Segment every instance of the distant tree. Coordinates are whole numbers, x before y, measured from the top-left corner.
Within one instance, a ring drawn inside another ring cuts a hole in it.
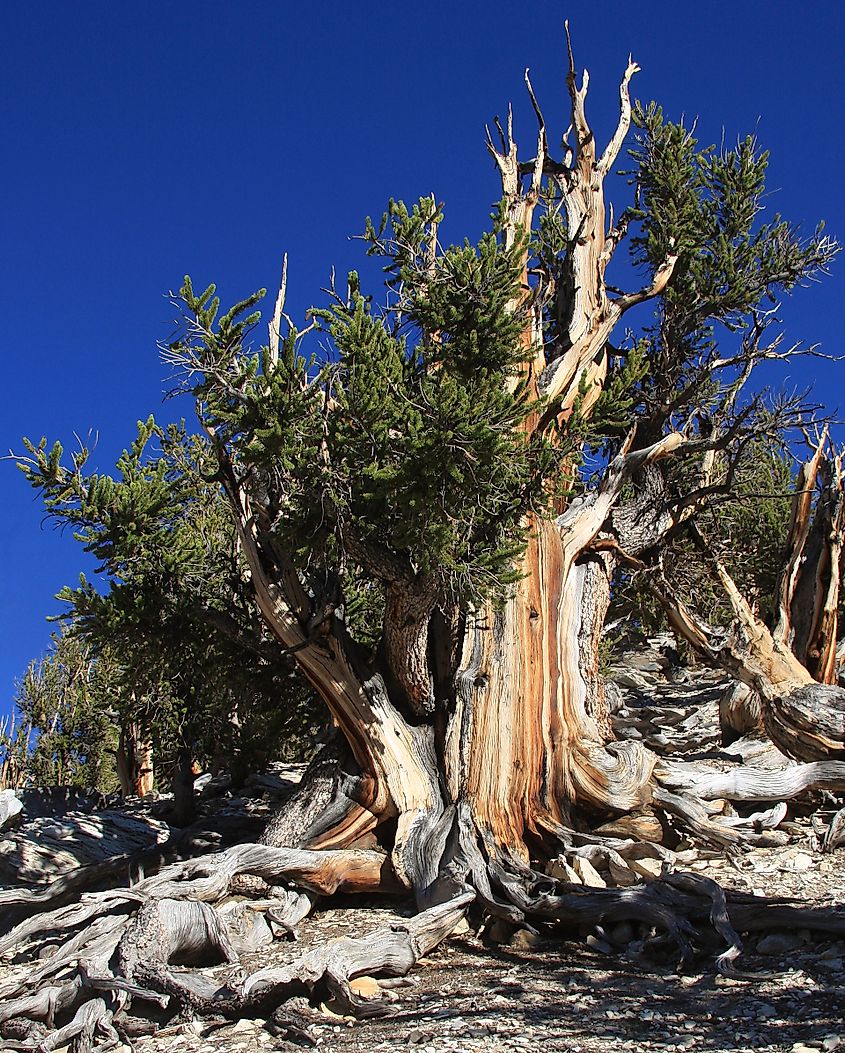
[[[17,782],[38,786],[81,786],[109,793],[117,788],[116,762],[117,736],[115,709],[114,663],[102,654],[98,656],[82,641],[63,633],[54,636],[50,651],[42,658],[31,662],[18,688],[15,700],[18,727],[25,730],[26,749],[18,751],[17,762],[23,776]]]
[[[711,624],[727,630],[734,618],[734,611],[712,572],[710,554],[717,554],[749,603],[771,628],[777,587],[786,552],[795,482],[795,457],[771,441],[763,440],[747,445],[733,468],[731,484],[719,498],[698,512],[695,522],[711,542],[710,552],[704,552],[697,538],[684,529],[668,536],[659,553],[660,571],[671,594],[693,610],[706,611]],[[617,570],[610,615],[615,620],[623,619],[629,630],[655,631],[668,628],[665,611],[649,587],[655,568],[647,565],[639,569],[622,564]],[[720,477],[725,479],[726,465]]]

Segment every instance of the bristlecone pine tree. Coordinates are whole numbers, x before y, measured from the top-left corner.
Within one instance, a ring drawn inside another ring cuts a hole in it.
[[[387,271],[387,302],[377,310],[356,277],[299,331],[284,313],[284,276],[265,348],[254,354],[246,346],[259,293],[219,317],[213,286],[198,295],[187,279],[181,292],[186,332],[165,354],[184,371],[235,517],[256,601],[271,632],[330,710],[339,734],[306,773],[304,786],[255,846],[239,846],[210,860],[175,865],[133,887],[32,917],[0,942],[3,949],[89,924],[69,950],[40,965],[28,990],[5,991],[17,1015],[51,1022],[60,1007],[80,1034],[111,1033],[124,1002],[169,996],[201,1013],[270,1012],[304,987],[360,1015],[382,1011],[386,1002],[349,986],[356,975],[399,975],[444,938],[470,908],[517,924],[566,925],[630,918],[660,927],[689,956],[697,925],[714,925],[727,946],[718,963],[726,971],[742,946],[736,931],[772,922],[763,900],[728,901],[716,884],[682,873],[618,889],[588,889],[546,872],[547,861],[562,854],[609,858],[624,872],[623,839],[595,830],[623,816],[640,839],[673,822],[718,845],[761,840],[758,828],[722,823],[700,800],[709,797],[779,798],[809,785],[845,788],[842,691],[827,685],[835,629],[842,490],[841,462],[827,457],[821,503],[801,485],[781,614],[772,631],[744,599],[696,521],[702,508],[729,495],[743,449],[778,430],[810,423],[802,400],[746,394],[756,363],[795,355],[770,336],[771,298],[825,268],[837,247],[819,232],[805,241],[780,217],[760,223],[766,157],[749,138],[728,151],[699,150],[691,133],[652,107],[634,112],[639,131],[633,155],[637,207],[614,219],[603,189],[632,123],[630,62],[621,82],[618,129],[601,152],[585,117],[587,75],[579,83],[570,48],[568,80],[572,139],[553,157],[539,106],[528,84],[539,127],[535,148],[521,161],[509,119],[487,142],[501,178],[502,204],[480,244],[444,248],[438,237],[442,209],[430,198],[411,208],[392,202],[381,225],[367,224],[365,242]],[[761,786],[755,772],[720,772],[659,759],[639,742],[614,740],[597,658],[612,574],[620,561],[653,568],[654,585],[680,631],[760,693],[773,740],[805,763]],[[242,906],[226,913],[210,904],[257,883],[287,926],[304,918],[316,894],[399,888],[415,895],[417,916],[361,939],[341,940],[221,989],[205,977],[174,972],[168,963],[204,947],[234,961],[243,939]],[[735,627],[719,637],[660,583],[662,543],[684,529],[693,532],[736,615]],[[606,284],[605,271],[630,225],[634,261],[646,275],[641,290],[623,293]],[[809,589],[820,614],[805,631],[799,571],[812,534],[827,554],[825,576]],[[620,336],[627,311],[649,300],[657,304],[655,323],[636,341]],[[777,919],[844,931],[842,917],[776,906]],[[317,361],[302,350],[314,327],[328,334],[333,352]],[[381,632],[361,638],[360,605],[381,618]],[[6,899],[31,914],[42,900],[17,892]],[[808,530],[812,505],[832,529]],[[817,473],[829,442],[819,435]],[[117,946],[118,974],[106,965]]]

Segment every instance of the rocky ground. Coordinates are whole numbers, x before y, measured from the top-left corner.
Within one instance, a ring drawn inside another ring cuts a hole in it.
[[[718,975],[713,963],[715,944],[681,972],[669,949],[643,945],[644,934],[626,923],[605,930],[573,931],[564,938],[542,933],[476,928],[472,917],[390,992],[391,1014],[364,1022],[342,1016],[330,1005],[308,1006],[303,999],[286,1004],[273,1020],[182,1021],[134,1041],[138,1053],[224,1053],[309,1047],[327,1051],[519,1051],[539,1048],[584,1053],[702,1049],[710,1051],[765,1051],[845,1050],[845,943],[802,931],[770,931],[749,936],[739,964],[748,978],[736,979]],[[795,897],[818,906],[845,905],[845,849],[822,855],[819,834],[842,802],[821,794],[791,806],[781,826],[783,844],[730,856],[682,845],[684,868],[717,879],[725,887],[773,897]],[[717,705],[726,683],[711,673],[674,669],[658,648],[625,657],[614,671],[620,691],[615,700],[617,733],[674,753],[718,749]],[[299,941],[277,941],[240,962],[244,972],[285,961],[309,947],[341,935],[357,936],[413,913],[408,902],[363,901],[360,897],[328,902],[300,926]],[[208,795],[214,809],[259,818],[295,772],[285,771],[253,785],[236,798],[219,785]],[[205,971],[222,982],[232,976],[232,966],[215,966]],[[361,994],[375,982],[361,977]],[[9,963],[7,976],[22,968]],[[156,823],[150,837],[161,838]]]

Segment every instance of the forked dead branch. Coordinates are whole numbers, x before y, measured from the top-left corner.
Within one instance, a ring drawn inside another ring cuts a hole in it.
[[[716,552],[707,561],[734,614],[731,629],[710,626],[667,585],[659,570],[666,542],[685,530],[706,550],[700,510],[730,498],[736,469],[753,444],[809,420],[801,400],[772,400],[748,386],[756,363],[801,352],[778,352],[760,303],[826,268],[837,246],[819,233],[805,242],[783,221],[758,222],[766,160],[751,139],[724,153],[697,150],[691,133],[653,108],[634,110],[636,204],[614,220],[604,191],[632,122],[630,61],[621,81],[618,127],[601,153],[586,117],[587,73],[578,79],[570,46],[567,84],[571,125],[558,158],[550,150],[545,119],[526,75],[538,127],[533,157],[520,159],[511,114],[487,145],[501,178],[502,203],[492,231],[477,247],[440,245],[441,208],[430,198],[409,209],[393,202],[380,227],[368,223],[366,245],[386,264],[388,301],[378,314],[357,278],[300,332],[284,313],[284,283],[270,327],[270,345],[255,357],[246,347],[255,296],[218,319],[213,287],[198,296],[187,279],[182,294],[186,333],[166,351],[191,388],[234,517],[249,588],[275,646],[293,661],[331,714],[336,734],[258,844],[167,867],[129,888],[90,893],[69,907],[6,892],[5,901],[30,914],[0,941],[2,951],[34,951],[59,934],[70,942],[4,995],[12,1015],[33,1022],[17,1046],[49,1048],[75,1034],[77,1049],[105,1043],[150,1001],[201,1014],[268,1013],[302,990],[361,1016],[390,1009],[384,996],[364,997],[350,981],[403,975],[471,911],[519,926],[573,926],[632,920],[666,934],[687,962],[716,934],[718,968],[733,971],[744,931],[782,923],[845,934],[845,914],[726,894],[713,882],[681,871],[668,841],[682,832],[728,851],[766,842],[768,819],[728,820],[712,801],[777,801],[817,788],[845,790],[845,694],[834,679],[843,518],[843,464],[824,431],[799,484],[776,620],[770,623],[744,599]],[[633,566],[647,576],[679,635],[757,692],[764,728],[784,754],[779,772],[660,758],[640,741],[614,738],[600,664],[600,646],[615,574]],[[338,891],[412,893],[420,913],[397,926],[304,953],[290,964],[219,984],[174,966],[207,953],[234,964],[251,941],[272,938],[271,929],[245,915],[267,916],[279,932],[296,928],[319,897]],[[648,273],[640,290],[620,293],[605,282],[613,255],[630,231],[635,261]],[[59,473],[42,448],[33,448],[27,471],[35,485],[82,493],[80,470]],[[569,881],[567,868],[584,860],[610,867],[618,888],[591,888]],[[618,334],[627,311],[652,300],[657,321],[635,342]],[[315,326],[329,334],[332,361],[306,358],[304,339]],[[600,832],[602,824],[630,813],[636,839]],[[367,639],[353,612],[363,594],[371,605]],[[259,898],[249,910],[230,898],[247,892]]]

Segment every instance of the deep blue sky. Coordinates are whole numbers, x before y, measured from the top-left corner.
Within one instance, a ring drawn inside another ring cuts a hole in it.
[[[261,0],[116,3],[112,0],[7,0],[0,15],[0,102],[4,142],[0,328],[6,392],[0,448],[19,450],[21,435],[73,441],[73,432],[99,431],[96,463],[106,469],[133,435],[135,419],[178,412],[173,403],[161,406],[165,377],[154,345],[170,333],[171,310],[163,296],[189,271],[197,284],[215,280],[227,301],[277,281],[282,252],[290,257],[289,310],[301,315],[336,264],[340,276],[356,262],[357,247],[347,239],[392,196],[412,199],[434,191],[447,207],[446,237],[476,236],[499,190],[483,144],[483,124],[515,100],[517,139],[528,154],[535,133],[521,82],[528,65],[556,142],[565,113],[563,18],[571,18],[577,63],[591,71],[588,113],[601,140],[614,125],[618,81],[630,50],[644,70],[633,81],[633,95],[661,100],[670,116],[699,115],[701,138],[714,142],[755,129],[771,153],[772,207],[810,230],[823,217],[832,233],[845,237],[841,95],[845,17],[831,0],[798,5],[777,0],[571,4],[541,0],[401,3]],[[50,639],[45,616],[59,609],[53,594],[86,567],[75,541],[41,525],[41,510],[15,467],[0,462],[0,620],[0,713],[7,708],[15,680]],[[838,353],[844,289],[845,260],[821,286],[796,294],[783,313],[788,333]],[[845,402],[841,370],[813,362],[792,374],[794,384],[816,375],[821,398],[832,406]],[[621,183],[609,196],[625,199]]]

